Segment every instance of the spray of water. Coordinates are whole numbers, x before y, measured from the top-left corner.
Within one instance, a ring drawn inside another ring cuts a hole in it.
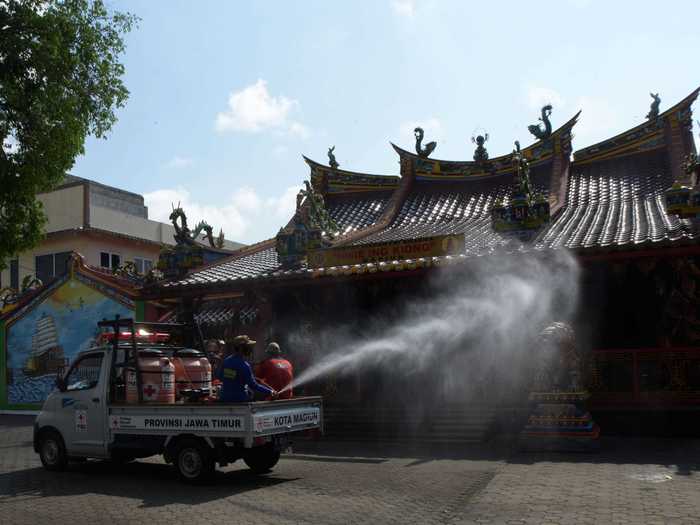
[[[524,255],[481,258],[459,270],[450,267],[439,273],[430,285],[430,292],[422,299],[414,300],[397,315],[380,316],[363,322],[362,334],[348,326],[326,327],[317,339],[325,344],[319,358],[300,374],[289,388],[296,387],[330,374],[344,374],[365,366],[378,366],[392,374],[410,374],[430,368],[438,377],[443,392],[477,379],[483,383],[489,372],[498,369],[501,376],[511,374],[514,381],[522,374],[522,367],[533,361],[535,335],[546,325],[554,320],[570,321],[577,309],[579,270],[573,257],[564,251],[541,255]]]

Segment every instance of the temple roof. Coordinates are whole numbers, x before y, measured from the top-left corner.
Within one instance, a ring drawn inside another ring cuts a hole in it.
[[[236,252],[231,256],[206,267],[198,269],[176,284],[182,285],[187,284],[200,284],[233,280],[267,275],[281,268],[275,248],[274,238],[245,248]],[[352,198],[328,199],[326,206],[330,215],[338,224],[341,234],[347,234],[362,230],[375,224],[382,215],[392,192],[383,191],[375,193],[363,193],[353,194]]]
[[[669,125],[679,124],[692,125],[691,116],[691,106],[700,93],[700,87],[681,101],[662,113],[656,118],[644,122],[619,134],[600,142],[578,150],[574,152],[574,162],[581,163],[602,160],[659,148],[664,146],[666,141],[664,135],[665,128]]]
[[[366,192],[391,192],[399,186],[401,176],[391,175],[380,175],[363,173],[332,168],[312,160],[306,156],[302,156],[305,162],[309,165],[311,172],[311,182],[315,189],[325,195],[342,195]]]
[[[191,273],[181,281],[165,284],[169,288],[201,286],[246,280],[313,277],[369,273],[394,270],[410,270],[452,263],[470,257],[505,251],[543,250],[565,248],[584,254],[672,245],[697,244],[700,236],[696,219],[681,219],[666,212],[664,192],[676,180],[682,154],[690,148],[690,105],[698,95],[697,91],[658,116],[609,139],[574,152],[574,163],[570,162],[571,130],[579,114],[552,133],[551,140],[539,141],[522,150],[530,162],[530,176],[535,192],[548,199],[553,213],[550,222],[541,228],[527,244],[514,243],[511,235],[493,230],[490,210],[496,201],[508,203],[515,179],[511,154],[490,159],[488,171],[480,163],[447,161],[420,157],[393,145],[401,160],[401,176],[372,175],[330,168],[303,157],[310,167],[313,187],[323,194],[329,214],[338,224],[341,235],[334,241],[335,246],[353,247],[447,235],[464,235],[465,247],[462,254],[326,268],[308,268],[305,263],[294,269],[283,268],[278,259],[274,238],[246,248],[225,259]]]
[[[416,154],[403,149],[391,142],[392,146],[402,160],[406,159],[416,163],[416,180],[452,182],[463,179],[471,181],[483,177],[489,177],[497,175],[512,174],[514,170],[512,163],[512,152],[489,159],[486,163],[473,161],[453,161],[422,157]],[[533,168],[552,160],[555,153],[555,143],[559,142],[566,147],[570,147],[571,141],[571,130],[576,123],[581,112],[580,111],[555,131],[547,139],[538,141],[522,149],[523,156],[527,159]]]
[[[572,165],[569,178],[566,205],[551,224],[540,237],[538,245],[551,248],[591,249],[632,247],[637,248],[663,242],[690,241],[700,239],[700,234],[690,219],[681,219],[666,212],[663,192],[673,184],[667,154],[661,149],[628,158],[615,158],[598,162]]]
[[[375,224],[382,215],[392,194],[383,192],[382,193],[363,195],[348,199],[337,200],[331,199],[326,199],[326,206],[332,219],[336,221],[339,226],[341,234],[345,234],[361,230]]]
[[[514,183],[514,174],[504,176],[486,178],[438,187],[427,183],[416,183],[404,201],[398,213],[390,225],[380,231],[358,240],[353,244],[368,244],[413,239],[452,234],[465,234],[466,253],[477,254],[508,242],[509,238],[491,228],[491,207],[497,201],[508,203]],[[550,174],[544,170],[533,170],[531,177],[535,191],[545,197],[549,197]]]

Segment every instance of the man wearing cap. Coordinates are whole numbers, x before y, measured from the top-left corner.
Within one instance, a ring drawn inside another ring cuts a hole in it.
[[[279,397],[285,399],[292,398],[292,389],[283,390],[293,382],[293,368],[291,363],[283,357],[280,347],[276,342],[272,342],[267,346],[266,353],[268,357],[257,366],[256,371],[256,375],[259,380],[279,392]]]
[[[246,335],[239,335],[226,345],[227,355],[217,374],[217,378],[221,380],[223,384],[219,401],[226,402],[248,402],[252,400],[254,390],[272,397],[277,397],[277,392],[270,388],[257,382],[254,377],[249,362],[252,356],[253,348],[256,342],[252,340]]]

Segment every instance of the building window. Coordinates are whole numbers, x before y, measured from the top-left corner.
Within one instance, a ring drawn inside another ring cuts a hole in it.
[[[35,275],[42,283],[46,283],[55,277],[63,275],[67,272],[67,267],[71,252],[59,252],[61,253],[49,254],[35,257]]]
[[[102,268],[111,269],[113,270],[119,267],[121,263],[121,256],[118,254],[107,252],[100,252],[100,265]]]
[[[18,259],[14,259],[10,261],[10,287],[16,290],[19,290],[19,263]]]
[[[53,254],[46,254],[48,255],[36,256],[35,259],[35,275],[42,283],[46,283],[53,278],[54,272],[54,259]]]
[[[71,254],[73,252],[63,252],[55,254],[55,275],[58,276],[68,273]]]
[[[139,257],[134,257],[134,263],[139,274],[145,274],[149,272],[152,268],[152,262],[151,260]]]

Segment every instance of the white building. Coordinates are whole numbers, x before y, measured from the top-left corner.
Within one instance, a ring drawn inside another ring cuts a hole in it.
[[[43,283],[65,271],[67,259],[71,251],[79,252],[90,266],[112,269],[132,260],[140,272],[148,272],[156,262],[162,245],[174,245],[174,229],[171,225],[148,219],[148,209],[144,204],[143,196],[68,174],[62,184],[52,191],[36,196],[42,203],[47,217],[46,236],[38,246],[11,259],[7,268],[0,273],[0,287],[10,286],[17,289],[26,275],[37,276]],[[234,250],[244,245],[225,240],[224,249]]]

